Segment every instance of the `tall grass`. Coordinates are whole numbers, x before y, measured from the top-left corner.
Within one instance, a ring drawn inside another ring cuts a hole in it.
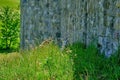
[[[98,52],[96,48],[92,45],[91,45],[85,49],[81,43],[76,43],[67,47],[64,51],[61,51],[59,47],[52,43],[48,44],[46,44],[40,47],[38,47],[29,51],[27,51],[23,53],[19,53],[1,54],[0,57],[0,80],[120,80],[120,62],[119,55],[117,54],[109,58],[106,58],[102,55],[98,54]]]
[[[40,47],[42,48],[37,48],[33,50],[29,51],[27,51],[24,53],[18,54],[20,53],[13,53],[5,55],[5,54],[0,55],[0,80],[2,79],[7,80],[17,80],[15,79],[24,80],[72,80],[73,74],[72,66],[72,62],[67,54],[62,53],[58,47],[51,43],[45,46]]]
[[[72,51],[71,58],[73,59],[74,63],[74,80],[120,80],[120,60],[118,60],[120,57],[118,57],[119,53],[116,54],[109,58],[104,57],[103,55],[98,52],[97,48],[94,47],[96,46],[92,45],[89,46],[85,49],[83,44],[79,43],[75,43],[77,44],[74,44],[71,46],[70,47],[73,52]]]

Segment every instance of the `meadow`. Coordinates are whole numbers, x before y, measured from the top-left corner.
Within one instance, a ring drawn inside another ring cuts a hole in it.
[[[51,42],[51,43],[43,45],[39,47],[36,47],[36,48],[29,51],[19,52],[15,52],[7,54],[0,54],[0,80],[119,80],[120,78],[120,59],[118,54],[117,56],[117,54],[109,58],[106,58],[102,55],[98,54],[97,49],[92,45],[85,49],[84,49],[82,44],[80,43],[76,43],[67,47],[62,51],[61,50],[58,46]]]
[[[54,42],[50,42],[50,43],[40,46],[39,46],[28,51],[4,50],[2,51],[1,49],[0,54],[0,80],[120,80],[120,48],[116,53],[116,54],[109,58],[104,57],[104,55],[99,53],[98,49],[93,45],[92,44],[86,48],[84,48],[84,44],[78,42],[67,46],[64,50],[61,50],[61,48],[57,46]],[[19,0],[0,0],[0,8],[5,7],[3,6],[8,6],[16,9],[19,4]]]

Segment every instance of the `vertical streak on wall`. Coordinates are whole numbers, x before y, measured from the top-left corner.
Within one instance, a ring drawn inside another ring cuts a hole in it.
[[[20,34],[21,32],[20,37],[21,40],[20,45],[22,51],[24,48],[24,43],[25,45],[24,40],[25,42],[24,35],[24,30],[23,23],[24,25],[23,19],[23,15],[25,14],[21,14],[20,16],[20,20],[21,24],[20,23],[21,28],[19,29],[21,29]],[[20,11],[23,12],[25,11],[21,11],[24,10],[22,6],[23,6],[23,4],[22,0],[20,2],[21,9],[20,7]]]
[[[119,45],[120,43],[120,32],[119,29],[120,31],[120,0],[117,0],[116,3],[115,7],[116,5],[116,15],[115,28],[117,31],[119,31],[119,32],[117,32],[116,35],[116,40]]]
[[[115,8],[115,3],[117,3],[113,0],[111,0],[110,5],[111,3],[110,10],[111,11],[112,11],[110,15],[111,20],[110,21],[110,31],[111,35],[110,33],[111,37],[111,42],[115,41],[113,39],[114,37],[113,32],[114,34],[114,29],[115,17],[116,13]],[[114,46],[113,42],[111,46],[112,52],[113,53]]]
[[[25,14],[22,14],[20,17],[21,17],[21,45],[20,43],[21,49],[24,49],[25,47],[25,32],[24,34],[25,30],[24,32],[25,28],[25,24],[24,26],[25,22],[23,20],[25,16]],[[25,13],[25,8],[24,10],[25,2],[22,0],[20,2],[21,8],[21,12],[24,12]]]
[[[106,30],[107,24],[107,12],[108,4],[109,6],[108,0],[104,0],[103,4],[104,10],[104,17],[103,15],[104,22],[103,20],[104,24],[105,29],[104,30]],[[106,31],[104,31],[103,34],[106,34],[104,32]]]
[[[47,38],[51,37],[54,38],[55,41],[60,45],[61,45],[61,26],[60,28],[61,22],[61,17],[60,19],[61,15],[61,7],[60,9],[61,5],[60,7],[60,1],[58,0],[48,0],[49,4],[49,17],[48,15],[49,19],[48,17],[49,21],[49,25],[48,23],[49,29],[46,31],[49,31],[49,35],[50,34]]]
[[[87,0],[84,0],[84,13],[85,11],[84,18],[84,33],[83,31],[84,37],[84,43],[86,48],[87,44],[87,30],[88,22],[87,24],[88,18],[88,16],[87,7],[88,9],[87,5],[88,7]]]
[[[67,6],[66,8],[67,4],[67,0],[61,0],[60,4],[61,2],[61,35],[63,44],[65,41],[66,43],[67,37],[68,39],[67,32],[67,26],[66,28],[67,24],[66,25],[67,21],[67,14],[68,16],[67,11]],[[69,18],[68,17],[68,19],[69,19]],[[65,36],[66,36],[66,37],[65,38]]]

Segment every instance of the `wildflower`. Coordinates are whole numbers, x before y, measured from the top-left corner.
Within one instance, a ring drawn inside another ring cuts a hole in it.
[[[66,53],[72,53],[72,50],[68,49],[67,48]]]

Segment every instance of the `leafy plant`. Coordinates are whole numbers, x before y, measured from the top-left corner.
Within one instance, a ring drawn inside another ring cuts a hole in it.
[[[20,19],[19,15],[20,15],[18,10],[14,10],[9,7],[5,7],[1,9],[0,14],[1,28],[0,32],[1,30],[1,34],[0,39],[2,48],[7,49],[9,49],[16,46],[13,45],[18,45],[19,39],[19,27]]]

